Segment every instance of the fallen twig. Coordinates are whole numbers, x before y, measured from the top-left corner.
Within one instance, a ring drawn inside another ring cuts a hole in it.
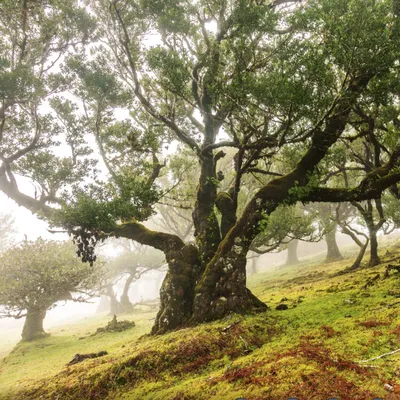
[[[252,351],[248,346],[246,342],[242,337],[240,334],[239,337],[244,344],[245,346],[245,351],[244,351],[246,354],[252,352]]]
[[[395,353],[400,352],[400,349],[398,349],[391,352],[383,354],[379,356],[371,358],[372,359],[362,360],[358,361],[358,363],[361,363],[368,362],[383,358],[384,357],[395,354]]]

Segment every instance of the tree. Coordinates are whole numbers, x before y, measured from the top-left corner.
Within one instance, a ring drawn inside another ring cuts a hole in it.
[[[246,256],[254,240],[267,224],[272,213],[280,206],[311,202],[361,201],[380,198],[382,192],[399,182],[399,131],[396,112],[387,115],[382,125],[392,136],[381,165],[361,174],[352,187],[331,187],[319,167],[342,138],[352,146],[358,106],[385,105],[398,112],[399,0],[309,0],[275,0],[265,2],[222,0],[162,1],[100,0],[90,4],[88,11],[70,0],[65,4],[53,3],[44,10],[42,2],[7,3],[2,21],[1,78],[6,83],[0,113],[0,189],[18,203],[58,226],[64,227],[75,236],[83,261],[93,262],[95,243],[111,236],[124,237],[163,251],[169,268],[161,290],[161,306],[152,333],[161,333],[180,326],[220,318],[231,312],[265,311],[267,307],[246,288]],[[162,186],[158,178],[165,167],[165,146],[175,145],[179,151],[190,151],[197,167],[198,182],[192,212],[195,243],[185,242],[175,234],[150,230],[143,224],[154,212],[154,207],[171,188]],[[238,211],[238,200],[244,178],[248,173],[267,177],[256,193],[247,199],[242,211]],[[232,164],[234,180],[228,190],[219,190],[224,179],[217,168],[227,153],[222,148],[231,148],[235,153]],[[18,174],[28,178],[38,187],[36,196],[20,192]],[[71,156],[62,158],[54,150],[54,143],[61,137],[70,146]],[[291,153],[290,172],[283,174],[276,169],[284,153]],[[52,118],[39,107],[50,103]],[[96,170],[95,161],[99,156],[101,160]]]
[[[344,258],[340,252],[336,239],[337,227],[337,223],[334,218],[335,204],[323,203],[318,206],[319,215],[319,219],[321,224],[324,228],[325,234],[325,240],[327,247],[327,253],[326,257],[325,262],[331,262],[341,260]]]
[[[123,252],[103,265],[105,273],[108,277],[105,281],[102,293],[110,298],[110,315],[127,312],[131,312],[134,308],[136,304],[132,304],[129,298],[129,291],[132,284],[140,279],[145,274],[152,270],[157,270],[161,268],[163,263],[163,254],[160,252],[151,248],[143,246],[133,246],[128,240],[118,240],[119,246],[123,248]],[[120,281],[123,281],[122,292],[119,302],[113,287]]]
[[[352,226],[352,222],[354,221],[355,217],[355,213],[356,209],[349,203],[338,204],[334,213],[331,217],[334,222],[339,226],[342,232],[350,237],[357,245],[360,249],[358,254],[355,260],[352,265],[348,267],[341,272],[350,272],[355,270],[359,268],[366,251],[369,244],[369,238],[367,234],[356,228]],[[359,238],[359,236],[363,237],[365,240],[364,244]]]
[[[27,242],[11,248],[0,256],[0,317],[25,318],[25,322],[22,333],[22,340],[32,340],[46,334],[43,328],[43,321],[48,310],[55,306],[58,301],[67,300],[81,302],[87,300],[94,288],[98,275],[93,273],[93,268],[88,264],[84,264],[76,255],[72,244],[61,243],[39,239],[34,242]]]
[[[269,217],[268,222],[265,227],[257,236],[253,241],[250,249],[257,254],[263,254],[274,251],[288,250],[286,265],[293,265],[298,263],[297,248],[300,240],[304,241],[313,242],[321,240],[323,233],[322,227],[316,220],[316,214],[306,210],[302,207],[298,206],[280,206]]]

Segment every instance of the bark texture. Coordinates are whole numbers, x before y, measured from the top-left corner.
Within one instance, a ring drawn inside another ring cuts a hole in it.
[[[26,341],[30,341],[36,339],[46,336],[43,326],[43,322],[46,315],[46,311],[36,310],[28,310],[23,328],[22,335],[22,340]]]
[[[152,334],[159,334],[184,326],[191,316],[194,297],[194,290],[199,271],[198,252],[195,246],[188,245],[177,251],[170,252],[167,257],[167,261],[169,266],[169,270],[163,282],[160,292],[160,309],[156,317],[155,323],[152,329]]]

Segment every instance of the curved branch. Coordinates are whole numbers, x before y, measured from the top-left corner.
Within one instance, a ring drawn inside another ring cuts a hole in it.
[[[141,86],[139,80],[135,62],[130,50],[131,40],[126,26],[121,15],[120,11],[117,6],[117,1],[113,1],[113,5],[118,21],[123,33],[123,38],[119,38],[120,43],[128,59],[130,70],[132,74],[134,86],[134,91],[137,98],[149,114],[154,118],[162,122],[174,132],[180,141],[184,143],[194,150],[198,154],[200,153],[200,149],[195,140],[187,135],[183,130],[178,127],[174,121],[157,112],[157,111],[146,97],[143,95]]]
[[[331,202],[362,201],[380,198],[382,192],[400,181],[400,172],[386,175],[379,179],[373,181],[368,177],[363,180],[360,185],[352,189],[338,188],[314,188],[309,191],[309,193],[302,197],[300,201],[309,202]]]
[[[0,168],[0,190],[4,192],[7,196],[13,200],[20,206],[22,206],[34,213],[40,214],[49,217],[53,214],[54,210],[52,207],[48,206],[42,201],[33,198],[19,191],[18,187],[14,179],[7,179],[6,168],[4,164]]]
[[[178,236],[162,232],[153,231],[147,228],[142,224],[135,221],[131,221],[117,226],[112,232],[117,238],[120,237],[131,239],[141,244],[150,246],[164,252],[165,253],[173,251],[178,251],[185,247],[185,244]]]

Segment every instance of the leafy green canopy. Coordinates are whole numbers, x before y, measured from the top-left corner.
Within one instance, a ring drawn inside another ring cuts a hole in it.
[[[235,173],[242,176],[256,170],[279,173],[276,166],[285,162],[292,168],[310,146],[313,133],[323,127],[348,84],[358,77],[372,74],[371,90],[359,98],[368,106],[379,101],[385,108],[388,122],[398,110],[393,99],[398,98],[398,68],[390,68],[399,57],[398,33],[392,7],[399,3],[386,0],[312,0],[305,2],[266,2],[242,0],[197,0],[189,1],[105,0],[80,2],[70,0],[16,3],[8,0],[1,4],[0,37],[0,156],[0,184],[22,204],[75,233],[85,247],[96,241],[100,231],[109,232],[120,222],[132,220],[144,221],[154,213],[154,206],[171,188],[159,183],[163,174],[174,174],[164,162],[165,148],[176,140],[185,145],[201,165],[208,146],[228,137],[228,145],[242,155],[234,158],[237,167]],[[15,187],[19,175],[29,178],[36,187],[34,202],[20,196]],[[308,193],[306,189],[290,190],[289,202],[293,204]],[[324,179],[324,165],[308,181],[314,185],[327,183]],[[67,145],[69,154],[60,155],[59,144]],[[217,180],[208,175],[207,185],[217,185]],[[389,126],[390,133],[400,131],[395,126]]]

